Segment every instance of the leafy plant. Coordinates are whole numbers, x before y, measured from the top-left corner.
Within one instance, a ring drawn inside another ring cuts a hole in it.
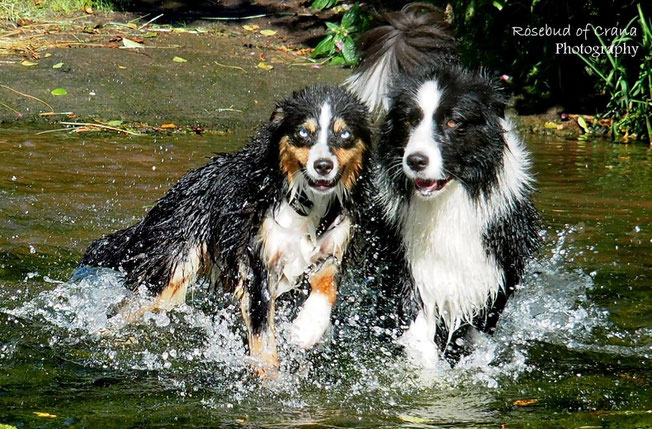
[[[605,85],[604,90],[609,96],[606,115],[615,117],[612,128],[614,136],[626,141],[631,137],[638,137],[647,136],[648,141],[652,142],[652,125],[649,120],[652,113],[652,26],[645,17],[640,5],[637,5],[638,16],[632,19],[625,28],[621,35],[616,37],[608,44],[603,39],[594,27],[593,30],[602,47],[606,58],[590,58],[578,53],[579,57],[586,63],[588,71],[601,79]],[[643,55],[635,73],[629,72],[633,67],[627,67],[621,57],[614,56],[610,50],[628,42],[634,42],[639,44]],[[638,21],[643,38],[639,41],[632,39],[628,30],[633,24]],[[634,81],[632,85],[632,74]]]
[[[339,25],[332,22],[325,22],[328,32],[326,36],[315,48],[312,54],[313,58],[321,56],[330,58],[333,64],[338,64],[355,65],[359,60],[355,47],[355,37],[369,26],[370,16],[360,6],[358,1],[354,5],[344,12]],[[312,5],[313,9],[322,9],[331,7],[336,4],[336,0],[315,0]]]

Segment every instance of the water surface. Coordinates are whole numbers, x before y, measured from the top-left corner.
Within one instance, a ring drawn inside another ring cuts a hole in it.
[[[495,336],[480,338],[476,351],[439,377],[412,369],[388,338],[397,334],[383,329],[373,308],[375,292],[363,278],[344,284],[328,342],[307,354],[285,345],[287,322],[294,315],[293,299],[302,299],[301,291],[281,300],[280,323],[282,374],[276,383],[261,383],[250,376],[237,305],[230,296],[213,299],[197,288],[187,305],[173,312],[147,315],[143,323],[118,330],[111,336],[101,334],[109,323],[107,318],[128,295],[116,273],[103,270],[70,279],[89,240],[138,221],[152,204],[187,170],[203,164],[212,153],[234,150],[245,142],[247,131],[229,135],[135,137],[52,134],[37,135],[37,131],[2,129],[0,133],[0,423],[23,427],[274,426],[452,427],[595,426],[643,427],[652,425],[652,292],[652,151],[644,147],[533,138],[528,140],[540,189],[535,199],[546,221],[544,250],[528,268],[525,283],[506,309]]]

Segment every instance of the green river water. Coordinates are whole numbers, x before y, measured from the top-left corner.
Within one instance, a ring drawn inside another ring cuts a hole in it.
[[[147,314],[143,323],[121,329],[114,337],[99,334],[109,315],[127,294],[114,272],[101,272],[70,280],[85,247],[96,237],[135,222],[184,172],[205,162],[205,156],[238,148],[247,138],[243,135],[187,135],[134,137],[50,134],[37,135],[37,130],[0,129],[0,423],[16,427],[343,427],[652,427],[652,150],[644,146],[528,138],[540,190],[535,200],[545,219],[545,246],[527,271],[525,282],[506,309],[495,336],[480,338],[475,352],[436,378],[409,367],[400,351],[386,340],[370,305],[375,293],[363,279],[343,285],[329,340],[312,352],[300,352],[287,345],[285,328],[295,309],[290,299],[281,300],[280,323],[282,374],[276,382],[261,383],[251,376],[242,337],[242,324],[232,297],[209,298],[198,288],[188,305],[170,313]]]

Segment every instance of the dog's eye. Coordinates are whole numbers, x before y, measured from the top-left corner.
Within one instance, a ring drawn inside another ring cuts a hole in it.
[[[416,127],[420,122],[422,118],[422,116],[421,112],[417,110],[414,110],[409,113],[407,118],[405,120],[406,125],[413,127]]]
[[[309,135],[310,134],[308,130],[304,128],[301,128],[298,133],[301,138],[307,138]]]
[[[448,126],[446,127],[452,128],[456,127],[458,124],[458,122],[454,120],[450,119],[452,120],[448,120],[446,124]]]
[[[341,138],[345,140],[349,139],[351,136],[351,132],[347,130],[344,130],[340,135]]]

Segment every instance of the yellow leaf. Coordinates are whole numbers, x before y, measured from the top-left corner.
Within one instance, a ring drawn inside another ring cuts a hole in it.
[[[173,59],[174,62],[181,63],[187,63],[185,62],[189,61],[181,57],[175,56]]]
[[[122,70],[126,69],[127,68],[126,66],[118,65],[118,68]]]
[[[9,425],[5,424],[1,424],[0,422],[0,429],[17,429],[16,426]]]
[[[64,64],[65,63],[62,62],[58,63],[52,66],[53,69],[57,69],[61,68]]]
[[[138,29],[138,25],[134,24],[136,23],[131,22],[129,23],[128,23],[125,25],[129,28],[136,30]]]
[[[48,418],[54,418],[58,417],[56,415],[45,412],[34,412],[34,413],[37,417]]]
[[[92,14],[94,13],[90,4],[85,4],[83,7],[83,11],[88,14]]]
[[[52,56],[52,54],[50,53],[45,53],[44,56],[44,58],[48,58]]]
[[[559,126],[555,123],[550,121],[546,122],[545,121],[544,127],[547,129],[557,129],[558,127]]]
[[[513,403],[513,405],[523,407],[528,406],[534,404],[538,402],[538,399],[521,399],[519,400],[515,400]]]
[[[171,28],[172,32],[179,33],[187,33],[189,30],[185,28],[175,27],[177,28]]]
[[[274,68],[273,66],[261,61],[261,62],[258,63],[257,67],[261,69],[266,70],[268,71],[273,69]]]
[[[244,25],[241,27],[247,31],[255,32],[259,27],[259,25]]]
[[[176,127],[177,126],[173,123],[169,122],[170,123],[165,123],[160,126],[160,128],[165,129],[175,129]]]
[[[261,34],[265,36],[272,36],[276,34],[277,32],[273,30],[265,29],[266,30],[261,30],[260,33]]]
[[[123,38],[122,41],[124,49],[125,48],[143,48],[143,46],[139,43],[134,41],[127,38]]]
[[[28,60],[24,60],[20,63],[24,66],[28,66],[27,67],[31,66],[35,66],[39,64],[38,63],[32,62]]]
[[[416,424],[426,424],[430,422],[429,420],[417,417],[408,416],[404,415],[399,416],[399,417],[402,421],[411,423]]]

